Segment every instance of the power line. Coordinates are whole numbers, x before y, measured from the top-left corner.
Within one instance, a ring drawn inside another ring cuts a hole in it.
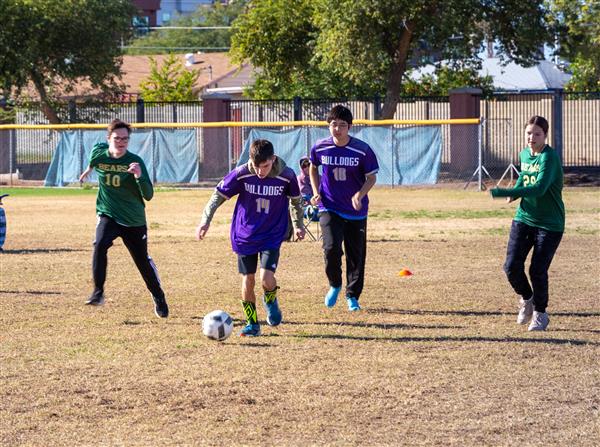
[[[208,26],[204,27],[196,26],[163,26],[159,27],[149,26],[140,25],[133,28],[140,28],[152,30],[167,30],[171,29],[198,30],[211,30],[230,29],[233,27],[229,26]]]
[[[154,50],[158,49],[159,50],[219,50],[228,51],[231,47],[200,47],[196,46],[192,47],[172,47],[150,46],[139,47],[135,46],[124,46],[120,47],[123,49],[146,50],[150,50],[150,49]]]

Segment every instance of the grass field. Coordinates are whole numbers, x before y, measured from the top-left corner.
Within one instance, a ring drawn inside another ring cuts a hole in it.
[[[348,314],[343,302],[330,311],[321,304],[327,287],[319,242],[284,243],[278,273],[284,324],[277,328],[263,327],[264,337],[244,340],[234,335],[221,344],[202,337],[199,323],[206,312],[223,307],[241,326],[240,280],[227,235],[233,202],[219,209],[206,241],[196,242],[192,235],[210,190],[159,191],[148,206],[150,252],[158,267],[172,312],[167,322],[154,317],[150,296],[120,240],[110,251],[106,306],[92,309],[82,304],[91,291],[91,262],[95,193],[89,190],[1,190],[12,194],[4,202],[8,220],[8,236],[0,261],[0,445],[112,445],[286,445],[449,445],[464,446],[515,445],[600,446],[600,188],[566,188],[567,228],[550,271],[550,329],[545,333],[531,333],[515,323],[517,301],[502,271],[509,226],[516,205],[490,199],[487,194],[446,189],[376,189],[372,192],[366,282],[361,313]],[[398,277],[401,268],[411,269],[413,277]]]

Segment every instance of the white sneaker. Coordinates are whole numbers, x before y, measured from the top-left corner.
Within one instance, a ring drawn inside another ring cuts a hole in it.
[[[534,311],[533,316],[529,325],[528,331],[545,331],[549,323],[549,317],[547,313]]]
[[[530,300],[525,300],[521,297],[520,303],[520,307],[519,312],[517,318],[517,324],[526,324],[531,320],[533,312],[533,298],[528,299]]]

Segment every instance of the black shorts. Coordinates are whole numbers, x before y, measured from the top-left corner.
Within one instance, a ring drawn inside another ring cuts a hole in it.
[[[238,255],[238,272],[244,275],[251,274],[256,274],[258,257],[260,253],[260,265],[262,269],[269,270],[275,273],[280,254],[280,250],[278,247],[277,249],[273,249],[262,251],[258,253],[250,255]]]

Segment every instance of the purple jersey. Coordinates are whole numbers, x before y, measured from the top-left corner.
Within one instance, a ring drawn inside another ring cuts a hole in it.
[[[358,211],[353,208],[351,200],[354,194],[360,190],[366,181],[365,175],[378,173],[379,166],[375,154],[368,144],[352,136],[346,146],[336,146],[331,136],[317,142],[311,149],[310,158],[311,163],[316,166],[322,166],[322,174],[320,186],[321,203],[320,210],[328,210],[349,218],[361,219],[366,217],[368,213],[368,198],[366,195],[362,200],[362,208]]]
[[[275,177],[268,177],[261,179],[255,174],[250,171],[247,164],[235,169],[225,176],[216,188],[219,194],[228,199],[238,195],[233,215],[230,234],[233,252],[242,255],[249,255],[258,253],[264,250],[279,248],[286,236],[288,226],[289,204],[289,198],[301,196],[299,190],[294,171],[286,166],[281,173]]]

